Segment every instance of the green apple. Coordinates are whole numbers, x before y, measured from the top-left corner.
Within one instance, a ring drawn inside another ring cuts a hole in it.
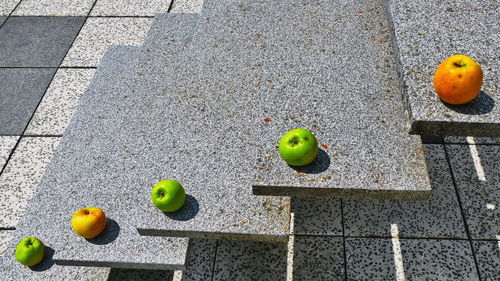
[[[309,164],[316,158],[318,151],[318,143],[315,136],[309,131],[301,128],[297,128],[290,131],[285,134],[281,139],[279,143],[279,151],[284,161],[288,164],[294,166],[304,166]]]
[[[43,243],[38,239],[34,237],[24,237],[18,244],[15,251],[15,256],[18,262],[26,266],[33,266],[40,263],[44,256],[45,251],[45,247]]]
[[[164,180],[157,183],[153,188],[151,192],[151,195],[153,203],[157,208],[164,212],[174,212],[180,209],[184,205],[186,197],[185,191],[181,184],[174,180]]]

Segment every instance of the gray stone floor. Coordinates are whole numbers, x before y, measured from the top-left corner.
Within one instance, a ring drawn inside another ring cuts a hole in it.
[[[103,269],[97,276],[102,280],[395,280],[468,280],[497,281],[500,271],[500,138],[425,138],[432,160],[429,171],[435,185],[430,200],[420,202],[402,201],[321,199],[294,199],[292,205],[293,223],[291,240],[288,245],[282,244],[217,240],[192,240],[186,271],[181,273],[143,270]],[[0,0],[0,255],[4,258],[13,258],[12,253],[5,253],[4,249],[24,212],[78,103],[108,45],[141,45],[155,12],[197,13],[201,10],[202,0],[145,1],[133,0],[42,0]]]

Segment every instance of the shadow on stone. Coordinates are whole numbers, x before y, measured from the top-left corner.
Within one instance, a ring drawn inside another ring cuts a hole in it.
[[[103,245],[108,244],[116,240],[120,232],[120,227],[116,221],[108,218],[106,226],[104,230],[101,234],[94,238],[90,239],[86,239],[88,242],[97,245]]]
[[[329,168],[331,162],[329,156],[323,149],[319,148],[317,157],[316,158],[313,162],[306,166],[289,166],[296,171],[306,174],[317,174],[321,173],[325,171]]]
[[[28,267],[33,271],[38,271],[38,272],[47,270],[51,268],[54,264],[53,258],[55,251],[55,250],[50,247],[46,246],[45,249],[45,253],[42,262],[34,266]]]
[[[164,213],[166,216],[174,220],[181,221],[186,221],[191,219],[195,217],[197,214],[199,210],[199,204],[196,198],[188,194],[186,196],[186,200],[184,206],[178,211],[169,213],[165,212]]]
[[[492,111],[495,106],[495,102],[493,98],[489,95],[483,91],[481,91],[477,98],[470,102],[466,104],[462,105],[453,105],[446,103],[444,103],[446,107],[454,111],[462,114],[471,115],[481,115],[486,114]]]

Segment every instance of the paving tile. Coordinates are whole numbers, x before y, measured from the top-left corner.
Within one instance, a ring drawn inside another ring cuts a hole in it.
[[[172,1],[173,0],[98,0],[94,7],[91,13],[91,16],[153,16],[157,13],[166,13],[168,10]]]
[[[402,201],[380,200],[344,200],[345,233],[349,236],[384,236],[389,237],[391,233],[391,224],[398,224],[400,237],[467,238],[459,204],[457,199],[452,177],[446,157],[444,145],[424,145],[428,158],[428,170],[432,188],[430,199],[425,201]]]
[[[152,19],[144,18],[89,18],[85,24],[65,58],[61,66],[80,67],[97,67],[101,58],[104,54],[108,46],[113,45],[141,45],[151,24]]]
[[[303,198],[293,197],[291,205],[291,212],[293,215],[293,234],[326,235],[342,235],[341,208],[341,204],[340,199],[330,198]]]
[[[482,281],[497,281],[500,276],[500,241],[496,242],[490,241],[474,241],[473,245],[477,260],[479,268]]]
[[[261,281],[270,280],[286,280],[287,266],[287,243],[246,242],[242,241],[220,240],[218,246],[216,259],[215,263],[213,280],[225,281],[234,280],[257,280]]]
[[[299,236],[294,236],[293,261],[293,280],[344,280],[344,248],[343,239],[338,237]]]
[[[361,239],[347,238],[346,243],[347,273],[347,280],[357,281],[392,280],[418,281],[422,280],[443,281],[479,281],[469,241],[458,240],[406,239]]]
[[[471,236],[474,239],[500,239],[496,236],[500,234],[500,191],[499,187],[500,177],[500,146],[492,145],[446,145],[452,168],[453,174]]]
[[[496,138],[476,137],[445,137],[444,139],[445,143],[450,144],[500,144],[500,138]]]
[[[7,18],[6,16],[0,16],[0,27]]]
[[[8,159],[12,151],[12,150],[16,144],[19,137],[17,136],[0,136],[0,171],[2,170]]]
[[[173,271],[151,270],[124,269],[113,268],[115,269],[111,269],[107,281],[172,281],[174,275]]]
[[[9,254],[9,253],[4,253],[4,252],[7,248],[7,246],[10,242],[13,236],[14,232],[14,230],[0,230],[0,256],[4,255],[5,254]]]
[[[27,137],[22,138],[13,155],[0,177],[0,227],[15,227],[23,215],[29,200],[30,200],[46,168],[49,163],[53,153],[59,142],[59,138],[38,138]]]
[[[172,2],[172,7],[170,11],[172,13],[199,13],[202,11],[203,7],[203,0],[176,0]]]
[[[21,16],[86,16],[92,7],[95,0],[27,0],[23,0],[19,6],[15,10],[12,15]]]
[[[6,15],[5,16],[9,15],[16,6],[21,0],[0,0],[0,16]]]
[[[56,70],[56,69],[6,69],[0,69],[0,87],[3,91],[0,91],[0,134],[9,135],[21,135],[34,112],[40,100],[44,94]]]
[[[85,17],[10,17],[4,24],[0,30],[0,66],[5,67],[58,67],[79,31],[85,20]]]
[[[62,135],[69,123],[72,116],[78,105],[81,96],[82,96],[96,71],[93,69],[59,69],[55,75],[48,89],[31,120],[24,135]]]

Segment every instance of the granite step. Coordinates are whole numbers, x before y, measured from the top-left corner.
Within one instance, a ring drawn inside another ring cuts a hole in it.
[[[108,111],[107,104],[100,102],[107,98],[119,103],[115,97],[108,95],[114,89],[123,87],[129,83],[128,74],[135,69],[138,47],[110,47],[80,103],[79,107],[54,156],[30,204],[26,214],[18,225],[13,238],[6,252],[12,254],[18,241],[26,236],[37,236],[50,248],[48,257],[42,265],[29,269],[18,264],[12,255],[5,255],[0,264],[0,271],[16,280],[47,280],[80,274],[102,274],[100,270],[95,271],[84,267],[103,267],[172,270],[183,270],[188,248],[188,239],[182,238],[147,237],[139,235],[133,222],[135,218],[134,207],[137,203],[137,188],[123,180],[128,177],[127,170],[132,168],[128,166],[127,157],[132,157],[127,150],[108,144],[109,139],[99,137],[106,123],[121,122],[118,120],[101,118],[101,112]],[[104,233],[96,238],[87,240],[75,235],[70,224],[71,216],[77,210],[86,206],[95,206],[103,209],[107,215],[108,223]],[[110,185],[105,181],[117,181],[116,185]],[[114,156],[106,159],[105,154]],[[81,266],[67,268],[63,266]],[[82,117],[89,113],[88,118]]]
[[[258,160],[255,164],[253,194],[287,196],[400,199],[420,200],[429,198],[431,188],[427,171],[425,154],[420,137],[409,135],[402,102],[399,92],[397,75],[390,36],[390,30],[383,0],[357,1],[340,1],[317,0],[313,1],[296,1],[294,6],[285,2],[275,3],[266,11],[270,27],[265,34],[268,38],[264,74],[265,88],[260,96],[258,117],[259,127]],[[317,159],[310,165],[303,167],[291,167],[282,160],[277,149],[279,140],[283,134],[294,128],[310,129],[317,137],[320,147]]]
[[[500,29],[498,23],[498,3],[486,0],[474,1],[459,1],[447,0],[438,2],[421,0],[414,1],[390,0],[386,4],[393,30],[392,35],[397,53],[401,86],[407,110],[410,116],[411,133],[416,134],[438,136],[457,136],[500,137],[500,94],[499,90],[500,80],[498,60],[498,47],[500,43]],[[454,54],[465,54],[471,57],[481,65],[484,77],[482,91],[478,97],[469,104],[458,106],[449,105],[440,101],[435,92],[432,81],[435,70],[443,60]]]

